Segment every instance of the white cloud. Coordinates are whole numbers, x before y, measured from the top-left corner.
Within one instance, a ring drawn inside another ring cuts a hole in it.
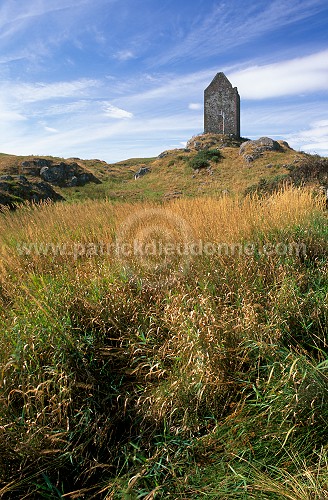
[[[328,91],[328,49],[308,56],[293,59],[277,63],[260,66],[253,66],[243,70],[230,73],[228,76],[233,85],[238,87],[241,98],[248,99],[263,99],[288,95],[298,95],[304,93],[319,91]]]
[[[4,0],[0,9],[0,26],[1,32],[0,39],[6,39],[27,28],[29,24],[35,21],[35,18],[55,12],[61,11],[66,9],[75,8],[85,4],[87,0],[77,0],[73,1],[61,0],[56,0],[56,5],[49,5],[49,2],[42,0],[29,0],[29,2],[25,2],[16,6],[15,3],[9,0]]]
[[[129,119],[133,117],[133,114],[123,109],[117,107],[109,103],[107,103],[103,109],[104,109],[105,115],[111,118],[120,119]]]
[[[201,110],[203,106],[202,104],[198,103],[190,103],[188,106],[189,109],[192,110]]]
[[[89,90],[99,85],[99,82],[95,80],[86,79],[77,80],[68,82],[42,83],[9,85],[5,89],[7,94],[11,94],[16,99],[23,102],[30,103],[57,98],[78,97],[76,96],[86,95]]]
[[[294,148],[296,147],[301,150],[314,154],[316,153],[322,155],[328,155],[328,120],[321,120],[311,124],[309,129],[307,130],[300,131],[296,133],[288,135],[287,139]]]
[[[114,58],[119,60],[122,61],[126,61],[132,59],[133,59],[136,57],[134,53],[132,51],[128,50],[121,50],[114,54]]]
[[[41,109],[36,109],[29,113],[33,116],[53,116],[68,115],[70,116],[77,113],[80,113],[87,110],[90,105],[89,101],[85,99],[79,100],[71,102],[65,103],[61,102],[60,104],[50,104],[48,107],[43,104]]]
[[[53,133],[57,133],[59,131],[56,129],[51,127],[45,126],[44,129],[49,132]]]
[[[0,121],[4,123],[13,122],[26,121],[27,119],[25,116],[20,113],[13,110],[7,109],[0,109]]]
[[[248,42],[282,27],[290,25],[314,15],[326,9],[326,3],[322,0],[295,0],[291,1],[281,0],[271,0],[267,2],[243,2],[242,9],[240,0],[231,0],[227,1],[213,1],[214,7],[200,18],[196,18],[196,22],[192,24],[189,33],[181,40],[165,52],[162,57],[158,57],[155,63],[164,64],[173,60],[188,58],[198,59],[223,53],[228,49],[244,45]]]
[[[138,102],[149,100],[159,100],[159,103],[164,102],[163,99],[167,99],[172,102],[178,100],[183,103],[187,100],[191,101],[203,94],[204,89],[212,79],[215,73],[215,69],[207,69],[207,70],[186,74],[182,76],[177,76],[170,74],[165,74],[155,80],[150,88],[140,91],[146,85],[142,82],[138,82],[138,88],[134,94],[132,93],[124,99],[127,101]],[[149,84],[149,77],[147,74],[146,78]]]

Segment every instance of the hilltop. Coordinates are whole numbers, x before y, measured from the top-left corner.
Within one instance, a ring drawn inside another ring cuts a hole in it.
[[[274,141],[268,138],[262,138],[257,141],[251,141],[218,134],[201,134],[190,139],[185,148],[164,151],[156,158],[133,158],[111,164],[99,159],[84,160],[79,158],[66,159],[54,157],[0,155],[0,176],[14,176],[10,181],[10,187],[13,194],[20,202],[23,198],[21,188],[17,187],[18,195],[15,191],[15,183],[20,183],[19,175],[22,175],[37,188],[40,181],[47,182],[56,194],[53,198],[69,200],[100,199],[108,198],[114,201],[143,201],[147,200],[160,201],[180,197],[238,195],[264,188],[269,190],[282,183],[297,180],[297,171],[304,171],[304,165],[314,164],[319,159],[325,163],[318,169],[327,171],[326,160],[293,150],[286,141]],[[35,170],[35,164],[44,169],[50,166],[72,172],[64,182],[56,182],[56,177],[51,176],[40,178],[40,168]],[[316,185],[326,181],[315,173],[299,180]],[[3,194],[5,178],[1,178],[0,195]],[[319,166],[313,166],[314,171]]]

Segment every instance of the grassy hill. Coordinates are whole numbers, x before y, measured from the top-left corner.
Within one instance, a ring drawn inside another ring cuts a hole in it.
[[[248,164],[239,154],[239,148],[230,144],[209,155],[209,166],[194,171],[192,159],[205,160],[192,144],[186,149],[164,153],[160,158],[132,160],[109,165],[99,160],[75,160],[104,182],[60,189],[69,202],[24,205],[14,212],[5,209],[0,215],[0,332],[0,498],[139,499],[224,499],[321,500],[328,497],[328,421],[327,324],[328,277],[327,254],[328,235],[325,197],[311,187],[326,177],[326,161],[295,152],[282,143],[279,151],[266,151]],[[242,194],[248,186],[262,187],[265,174],[268,186],[275,175],[290,175],[295,184],[306,179],[307,187],[286,186],[267,196],[255,188],[251,197]],[[25,158],[1,156],[1,171],[16,176],[16,168]],[[144,164],[152,171],[136,181],[132,175]],[[231,195],[222,195],[225,188]]]
[[[177,149],[164,152],[156,158],[149,158],[131,159],[112,164],[97,159],[89,160],[71,159],[88,171],[92,172],[102,183],[98,185],[88,184],[82,187],[60,188],[56,190],[67,200],[103,199],[108,198],[114,201],[135,201],[152,200],[161,201],[178,197],[210,196],[219,197],[224,193],[234,196],[242,193],[262,179],[266,179],[269,183],[288,174],[288,167],[295,165],[308,157],[303,153],[297,152],[281,141],[281,149],[277,151],[265,151],[251,163],[247,163],[244,157],[239,154],[239,147],[242,141],[234,141],[224,136],[214,136],[214,141],[208,141],[213,149],[218,147],[221,154],[219,162],[210,162],[210,168],[206,168],[195,171],[190,164],[192,160],[197,154],[197,150],[193,147],[185,149]],[[0,175],[7,174],[20,174],[21,162],[30,160],[36,157],[20,157],[9,155],[1,155],[0,160]],[[136,180],[134,178],[135,173],[143,166],[150,168],[150,173]],[[63,158],[40,157],[62,162]],[[197,144],[197,136],[189,142]],[[205,140],[203,147],[209,147]]]

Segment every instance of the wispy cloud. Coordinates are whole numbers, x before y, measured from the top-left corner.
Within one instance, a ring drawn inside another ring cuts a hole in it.
[[[54,133],[58,133],[58,130],[52,127],[45,126],[44,129],[49,132]]]
[[[244,45],[249,41],[257,39],[261,35],[292,24],[312,16],[326,8],[325,0],[296,0],[289,2],[282,0],[273,0],[269,2],[256,2],[244,1],[241,9],[240,0],[231,0],[229,2],[219,1],[212,10],[199,19],[195,19],[188,34],[174,46],[165,51],[154,63],[163,64],[187,57],[191,59],[201,59],[205,57],[221,54],[231,48]]]
[[[20,113],[13,110],[7,109],[2,109],[0,105],[0,120],[8,126],[8,123],[13,122],[18,122],[28,120],[25,116]]]
[[[310,55],[260,66],[251,66],[241,69],[234,67],[221,68],[227,75],[233,86],[237,86],[242,99],[259,100],[288,96],[298,96],[302,94],[309,94],[319,91],[328,92],[328,49]],[[130,89],[126,81],[126,96],[122,95],[120,99],[129,104],[158,100],[158,107],[163,102],[173,102],[177,101],[193,110],[202,109],[202,105],[198,99],[215,75],[217,68],[209,68],[204,70],[179,76],[168,73],[162,74],[160,78],[150,80],[146,74],[147,82],[138,81],[135,90],[132,82]],[[148,88],[140,91],[144,87]]]
[[[203,105],[199,103],[189,103],[188,108],[191,110],[201,110]]]
[[[136,58],[136,56],[133,51],[129,50],[120,50],[114,54],[114,58],[120,61],[127,61]]]
[[[90,102],[86,99],[80,99],[70,102],[62,102],[54,104],[50,104],[46,105],[43,102],[42,108],[37,107],[29,111],[31,116],[43,116],[54,117],[62,115],[70,116],[82,113],[87,111],[90,106]]]
[[[311,153],[316,154],[324,155],[328,155],[328,120],[320,120],[316,122],[313,122],[308,130],[304,130],[297,133],[289,134],[287,138],[291,143],[299,148]]]
[[[253,66],[246,69],[229,74],[229,77],[235,86],[237,86],[242,97],[246,99],[263,99],[288,95],[294,95],[318,91],[328,91],[328,49],[311,55],[268,65],[258,66]]]
[[[28,103],[59,98],[78,97],[84,96],[93,88],[99,86],[99,82],[97,80],[83,79],[78,80],[49,83],[21,84],[4,84],[6,94],[12,96],[15,100]]]
[[[31,0],[22,4],[17,4],[10,0],[4,0],[0,8],[0,39],[4,39],[18,32],[27,27],[28,24],[33,22],[38,17],[51,14],[52,13],[81,6],[87,4],[88,0],[57,0],[55,5],[43,0]]]
[[[133,117],[132,113],[108,103],[106,103],[103,109],[104,109],[104,114],[109,117],[111,118],[118,119],[129,119]]]
[[[119,0],[97,0],[96,4],[91,0],[58,0],[54,1],[44,0],[30,0],[26,2],[17,2],[13,0],[2,0],[0,8],[0,49],[6,52],[6,62],[22,59],[29,61],[40,61],[48,59],[51,65],[54,53],[70,41],[72,46],[83,48],[82,35],[86,35],[100,45],[104,43],[103,33],[95,25],[97,18],[97,11],[103,7],[107,11]]]

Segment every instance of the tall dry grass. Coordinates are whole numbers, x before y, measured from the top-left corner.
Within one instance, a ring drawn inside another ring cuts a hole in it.
[[[1,265],[16,270],[24,259],[19,253],[22,247],[35,244],[43,246],[60,244],[67,245],[67,252],[63,251],[61,262],[69,265],[73,260],[73,256],[69,253],[75,245],[82,244],[102,243],[104,246],[114,244],[118,234],[123,232],[125,237],[134,238],[143,230],[144,241],[151,241],[156,231],[163,232],[162,237],[174,238],[178,241],[187,236],[188,241],[223,242],[230,243],[250,240],[255,234],[266,233],[299,224],[310,223],[313,210],[322,210],[325,201],[320,198],[314,198],[308,190],[289,189],[264,200],[253,197],[242,199],[226,197],[219,199],[208,198],[175,200],[159,206],[153,203],[113,205],[110,201],[92,201],[74,204],[46,204],[37,207],[26,206],[13,214],[9,211],[0,217],[1,252]],[[44,255],[39,255],[33,249],[28,256],[34,265],[38,260],[45,269],[54,262],[50,259],[43,259]],[[109,260],[115,260],[115,251],[106,253]],[[90,252],[80,256],[92,256],[92,249],[90,244]],[[124,231],[128,224],[129,232]],[[49,255],[54,252],[49,249]]]
[[[2,339],[0,353],[1,377],[1,419],[4,431],[0,440],[0,479],[3,489],[15,495],[65,494],[83,486],[92,492],[103,491],[103,497],[119,487],[119,472],[140,475],[133,488],[148,489],[148,494],[168,477],[174,477],[174,468],[193,440],[214,432],[227,419],[234,423],[235,435],[230,437],[234,454],[241,443],[234,437],[263,434],[267,447],[270,440],[309,440],[307,428],[319,429],[323,422],[318,416],[326,400],[326,382],[308,363],[305,370],[299,368],[295,357],[311,357],[314,363],[323,362],[326,350],[326,221],[323,201],[305,190],[288,189],[266,199],[182,199],[159,205],[150,203],[114,205],[108,201],[26,207],[0,216],[1,252],[0,300]],[[254,252],[177,252],[183,247],[199,249],[200,243],[223,244],[253,244]],[[306,253],[260,253],[264,245],[295,243],[304,245]],[[318,431],[314,446],[322,446],[325,437]],[[300,411],[294,401],[301,396],[304,404]],[[314,397],[315,387],[320,387],[320,398]],[[276,392],[280,395],[270,411]],[[262,414],[265,424],[258,425]],[[161,252],[163,246],[172,252]]]

